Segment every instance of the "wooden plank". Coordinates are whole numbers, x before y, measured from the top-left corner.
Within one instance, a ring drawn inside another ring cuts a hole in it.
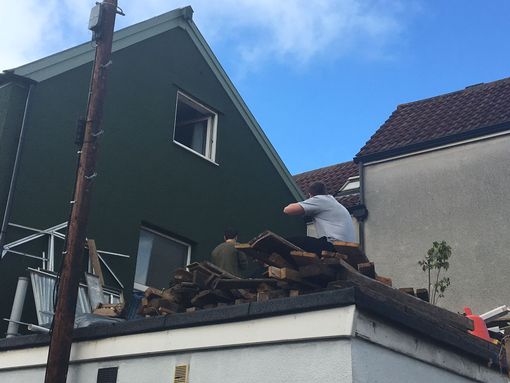
[[[429,296],[428,289],[424,288],[420,288],[416,289],[416,297],[417,297],[426,302],[428,302],[430,301]]]
[[[285,268],[278,268],[270,266],[267,270],[268,278],[274,278],[280,280],[292,282],[309,289],[317,289],[321,287],[321,286],[315,283],[305,280],[301,277],[299,272],[293,269]]]
[[[219,275],[223,278],[240,279],[238,276],[232,274],[208,261],[202,261],[203,262],[200,262],[201,267],[202,267],[214,274]]]
[[[154,297],[161,298],[163,294],[163,290],[158,289],[150,287],[145,290],[144,295],[146,298],[150,299]]]
[[[448,323],[449,326],[465,331],[473,329],[473,322],[469,319],[461,315],[454,313],[442,308],[432,305],[417,298],[401,292],[367,277],[359,273],[351,266],[345,262],[340,260],[345,267],[339,271],[342,281],[339,281],[343,288],[345,286],[345,282],[349,281],[362,290],[375,294],[379,297],[383,297],[388,301],[399,305],[404,309],[415,314],[412,315],[421,315],[434,323],[441,322]]]
[[[321,257],[324,258],[339,258],[345,260],[349,259],[347,255],[336,252],[334,252],[323,250],[321,253]]]
[[[273,253],[269,256],[267,264],[269,265],[278,267],[283,268],[291,268],[294,266],[278,253]]]
[[[298,266],[305,266],[311,264],[315,264],[320,262],[320,260],[317,254],[309,252],[301,251],[296,251],[294,250],[289,252],[295,262]]]
[[[242,250],[246,255],[255,260],[265,265],[273,266],[281,268],[284,267],[293,267],[293,265],[287,261],[280,254],[274,253],[269,254],[252,248],[250,244],[238,244],[235,248]]]
[[[203,290],[196,295],[191,301],[191,304],[195,306],[202,307],[213,304],[216,304],[222,302],[228,303],[234,301],[233,297],[226,293],[221,290]]]
[[[339,258],[323,258],[321,261],[322,264],[327,265],[333,268],[338,269],[343,269],[344,267],[345,261]]]
[[[191,281],[202,289],[211,289],[217,278],[218,279],[240,279],[240,278],[226,271],[211,263],[206,261],[203,261],[199,263],[195,262],[187,266],[193,276],[193,281]]]
[[[405,287],[403,288],[399,288],[398,290],[406,294],[413,296],[415,296],[415,293],[414,288],[410,287]]]
[[[346,242],[338,241],[334,241],[333,244],[337,252],[343,254],[347,256],[347,262],[355,267],[360,263],[366,263],[370,261],[363,252],[360,247],[358,243]]]
[[[323,281],[329,281],[336,280],[337,274],[335,270],[328,266],[324,264],[311,264],[299,268],[299,273],[302,278],[310,278],[319,279]]]
[[[300,276],[299,272],[293,269],[285,268],[277,268],[269,265],[268,270],[268,277],[270,278],[274,278],[282,280],[288,280],[292,281],[301,282],[302,280],[301,276]]]
[[[390,287],[392,286],[392,279],[390,278],[378,275],[376,275],[375,279],[379,282],[380,282]]]
[[[176,283],[189,282],[187,283],[192,282],[193,278],[193,275],[189,272],[182,268],[180,268],[176,270],[174,274],[174,280]]]
[[[158,299],[158,311],[163,312],[162,309],[161,311],[162,308],[166,310],[165,313],[175,313],[184,311],[182,307],[178,304],[174,302],[167,299]]]
[[[252,248],[265,253],[270,254],[277,253],[293,266],[297,266],[294,261],[291,255],[290,256],[290,251],[296,250],[299,251],[304,251],[302,249],[283,238],[274,233],[270,231],[265,231],[253,239],[249,242]]]
[[[258,278],[256,279],[241,279],[237,280],[231,279],[218,279],[213,283],[213,288],[218,289],[255,289],[259,286],[263,284],[271,285],[276,287],[277,281],[269,278]]]
[[[370,278],[375,279],[376,275],[374,263],[372,262],[368,262],[364,263],[359,263],[357,266],[359,272],[364,275]]]
[[[359,243],[348,242],[338,241],[333,241],[332,243],[338,253],[349,255],[360,256],[364,255],[360,247]]]
[[[96,246],[95,241],[94,239],[88,239],[87,242],[88,249],[90,261],[91,261],[93,271],[99,278],[101,286],[104,286],[104,278],[101,267],[100,262],[98,255]]]

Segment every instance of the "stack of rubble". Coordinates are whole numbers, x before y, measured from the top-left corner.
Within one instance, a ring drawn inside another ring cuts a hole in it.
[[[152,316],[170,314],[228,305],[267,300],[277,298],[297,296],[330,288],[344,287],[352,284],[357,275],[376,281],[388,286],[392,285],[391,279],[377,275],[373,263],[368,260],[356,243],[334,242],[336,252],[324,251],[320,254],[306,252],[283,238],[267,230],[248,243],[237,245],[237,248],[266,267],[264,278],[242,279],[229,273],[206,261],[189,265],[186,270],[180,269],[175,273],[173,284],[170,288],[163,290],[151,288],[147,289],[139,311],[141,315]],[[416,292],[425,300],[429,299],[420,289]],[[408,294],[415,295],[414,289],[405,289]]]

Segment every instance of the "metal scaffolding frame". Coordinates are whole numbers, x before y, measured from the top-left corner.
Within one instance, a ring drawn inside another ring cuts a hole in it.
[[[67,228],[68,222],[64,222],[57,225],[42,230],[27,226],[13,223],[7,224],[10,226],[29,231],[34,233],[27,236],[6,244],[3,246],[1,256],[2,260],[6,254],[10,253],[27,257],[41,260],[41,268],[51,272],[55,272],[55,240],[65,240],[66,236],[67,235],[59,231]],[[16,250],[15,248],[43,237],[47,236],[47,253],[43,252],[42,256],[35,255]],[[113,252],[101,250],[97,250],[99,260],[115,280],[120,287],[124,289],[124,286],[120,280],[105,259],[103,255],[113,256],[121,258],[130,258],[129,255]],[[88,266],[88,271],[91,272],[92,268],[90,260]]]

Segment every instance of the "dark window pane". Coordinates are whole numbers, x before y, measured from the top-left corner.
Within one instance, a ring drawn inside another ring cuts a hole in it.
[[[176,141],[186,146],[205,156],[206,150],[207,128],[208,124],[207,120],[193,123],[185,124],[176,126],[175,135],[175,141]]]
[[[137,258],[137,266],[135,276],[135,282],[148,286],[159,288],[167,288],[176,269],[185,266],[187,261],[189,246],[176,241],[164,236],[142,229],[140,233],[140,240]]]
[[[204,108],[183,96],[179,95],[177,105],[176,120],[174,136],[174,140],[182,144],[203,155],[207,154],[207,144],[208,129],[211,129],[209,122],[214,116],[214,113],[208,111]]]

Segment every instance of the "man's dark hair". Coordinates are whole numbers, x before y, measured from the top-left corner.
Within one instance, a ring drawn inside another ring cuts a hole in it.
[[[321,195],[326,195],[327,193],[326,187],[324,183],[320,181],[316,181],[309,185],[308,190],[308,191],[312,196]]]
[[[238,235],[238,231],[234,228],[233,227],[229,227],[224,230],[224,235],[225,239],[233,239]]]

